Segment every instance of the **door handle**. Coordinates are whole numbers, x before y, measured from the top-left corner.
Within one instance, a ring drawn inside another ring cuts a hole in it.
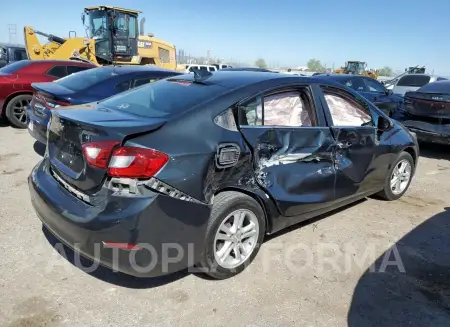
[[[352,145],[352,143],[348,141],[343,141],[345,142],[337,142],[337,144],[336,144],[338,148],[343,149],[350,148]]]

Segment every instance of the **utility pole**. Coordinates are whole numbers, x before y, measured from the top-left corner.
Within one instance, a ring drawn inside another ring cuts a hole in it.
[[[17,33],[17,28],[16,24],[8,24],[9,39],[9,43],[16,43],[17,41],[17,37],[16,39]]]

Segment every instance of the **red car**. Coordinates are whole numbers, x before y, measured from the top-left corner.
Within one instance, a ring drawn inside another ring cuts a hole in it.
[[[33,90],[30,83],[39,82],[50,82],[76,72],[92,68],[97,66],[88,63],[73,61],[45,60],[22,60],[6,66],[0,69],[0,113],[2,118],[6,117],[13,126],[21,128],[26,128],[26,108],[32,98]]]

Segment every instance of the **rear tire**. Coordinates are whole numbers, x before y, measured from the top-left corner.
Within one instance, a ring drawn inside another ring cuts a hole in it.
[[[253,260],[257,254],[265,234],[265,217],[264,212],[258,202],[249,196],[238,192],[231,191],[227,191],[219,194],[215,197],[206,233],[205,246],[202,256],[198,265],[204,273],[216,279],[226,279],[241,273]]]
[[[408,189],[411,182],[415,167],[414,166],[414,161],[412,157],[409,153],[403,151],[392,166],[387,175],[385,181],[383,190],[377,194],[379,196],[385,200],[390,201],[396,200],[403,196],[403,195]]]
[[[23,94],[15,97],[11,99],[8,103],[6,107],[6,116],[10,124],[15,127],[23,129],[27,127],[27,107],[31,100],[33,95],[27,94]]]

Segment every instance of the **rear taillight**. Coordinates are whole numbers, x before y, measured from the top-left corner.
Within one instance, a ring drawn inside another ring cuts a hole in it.
[[[100,142],[96,142],[86,143],[82,145],[83,149],[84,155],[89,165],[100,168],[106,169],[108,164],[109,159],[113,148],[121,143],[120,141],[104,141]]]
[[[122,142],[118,141],[102,141],[100,142],[92,142],[83,144],[83,149],[84,155],[89,165],[100,168],[107,169],[108,175],[113,177],[136,178],[149,178],[153,176],[168,162],[169,158],[166,154],[155,150],[137,147],[126,146],[117,148],[114,148]]]
[[[111,158],[108,169],[108,175],[115,177],[140,178],[149,178],[155,175],[168,161],[169,157],[165,154],[152,149],[148,149],[136,147],[120,147],[122,148],[115,149]]]
[[[45,105],[49,110],[58,108],[56,107],[65,106],[70,106],[71,104],[70,102],[66,101],[62,101],[50,100],[46,99],[45,101]]]
[[[51,110],[61,106],[70,106],[71,104],[69,101],[61,100],[54,99],[53,97],[42,92],[38,92],[34,94],[33,100],[40,100],[40,102],[44,104],[47,109]]]

